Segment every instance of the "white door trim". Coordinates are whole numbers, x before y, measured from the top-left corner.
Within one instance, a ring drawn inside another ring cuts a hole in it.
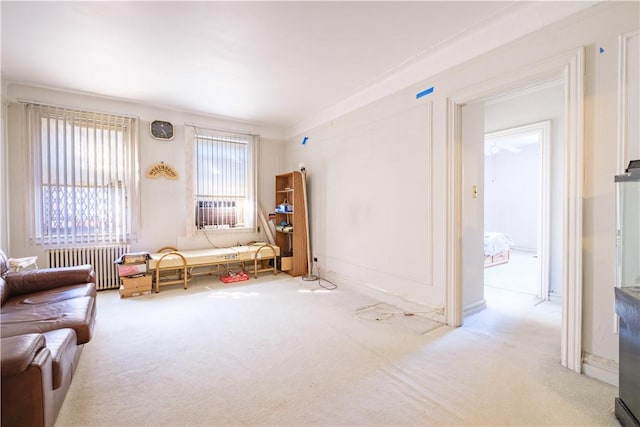
[[[462,289],[462,266],[461,262],[462,252],[461,236],[462,232],[462,196],[461,185],[462,181],[461,136],[461,109],[463,104],[447,99],[447,148],[446,152],[447,158],[447,204],[447,211],[446,240],[447,244],[446,265],[446,286],[445,319],[448,325],[457,327],[462,325],[463,312]]]
[[[556,80],[559,76],[564,80],[566,128],[565,133],[565,170],[563,218],[563,307],[561,345],[561,364],[576,372],[581,373],[582,325],[582,224],[584,99],[584,48],[582,47],[556,57],[509,72],[466,90],[447,100],[447,193],[449,197],[447,204],[447,269],[446,320],[449,325],[458,326],[462,325],[462,283],[461,279],[462,257],[461,251],[462,197],[461,181],[462,177],[461,154],[461,109],[463,105],[475,101],[492,99],[498,91],[500,97],[510,92],[518,92],[527,87],[536,86],[543,81]]]
[[[575,53],[564,66],[565,82],[566,116],[566,135],[565,200],[566,205],[563,223],[565,250],[566,256],[563,262],[563,288],[564,294],[563,305],[561,349],[561,365],[581,374],[582,362],[582,272],[583,186],[584,174],[583,170],[584,120],[584,49],[580,48]]]
[[[549,276],[550,254],[550,211],[551,185],[550,181],[551,171],[551,149],[550,144],[551,120],[543,121],[496,131],[485,133],[485,145],[492,139],[498,139],[526,133],[536,133],[538,138],[540,153],[539,170],[540,174],[537,205],[537,254],[539,267],[537,281],[538,285],[537,296],[540,300],[549,300]]]

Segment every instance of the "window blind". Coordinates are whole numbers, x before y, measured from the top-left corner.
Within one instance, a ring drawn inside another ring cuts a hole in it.
[[[195,132],[194,143],[194,149],[196,166],[195,193],[196,204],[195,221],[198,229],[225,229],[253,227],[255,222],[255,156],[254,137],[249,135],[237,134],[197,128]]]
[[[123,243],[129,240],[133,231],[134,194],[137,190],[137,143],[134,130],[135,120],[130,117],[43,105],[31,104],[27,106],[31,137],[31,161],[33,169],[32,226],[31,235],[36,242],[45,244],[100,243]]]

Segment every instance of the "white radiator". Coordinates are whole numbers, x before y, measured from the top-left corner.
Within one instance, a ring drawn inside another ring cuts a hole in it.
[[[114,263],[120,256],[130,251],[129,245],[118,245],[116,246],[51,249],[47,250],[48,267],[61,267],[76,266],[86,264],[91,264],[95,270],[96,276],[96,284],[98,290],[119,288],[120,284],[117,267]]]

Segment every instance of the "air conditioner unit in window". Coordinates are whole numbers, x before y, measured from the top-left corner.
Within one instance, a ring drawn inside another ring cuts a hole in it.
[[[198,229],[209,228],[230,228],[235,227],[238,221],[238,214],[235,201],[201,200],[197,201],[196,214],[196,225]]]

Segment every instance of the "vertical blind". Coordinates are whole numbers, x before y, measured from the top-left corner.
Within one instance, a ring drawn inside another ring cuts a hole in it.
[[[196,207],[196,226],[200,229],[222,229],[252,227],[255,221],[255,200],[254,145],[252,136],[197,128],[195,133],[194,148],[196,167],[196,187],[195,191]]]
[[[135,119],[124,116],[76,110],[51,106],[32,104],[27,106],[31,136],[31,158],[33,169],[33,181],[32,238],[42,244],[103,243],[126,243],[131,237],[134,211],[132,202],[137,185],[137,153],[134,127]]]

